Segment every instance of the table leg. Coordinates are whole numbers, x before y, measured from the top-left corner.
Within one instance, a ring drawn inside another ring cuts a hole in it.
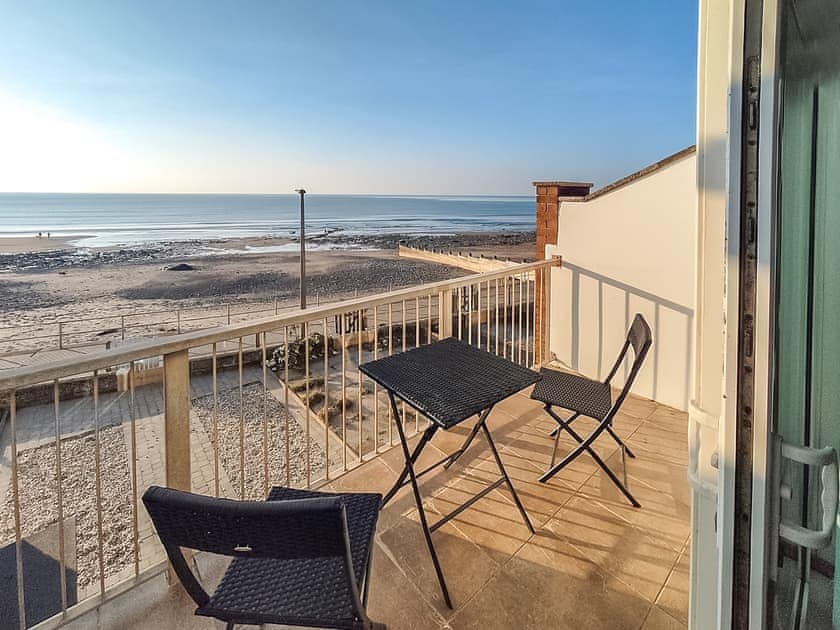
[[[444,469],[448,469],[451,465],[455,463],[460,456],[466,451],[478,433],[483,422],[489,412],[489,409],[478,415],[478,420],[465,441],[462,446],[451,454],[448,461],[444,465]]]
[[[410,460],[412,464],[416,463],[419,456],[423,449],[435,433],[437,428],[435,424],[431,424],[424,432],[410,456]],[[395,496],[398,491],[405,483],[406,476],[408,475],[408,467],[406,464],[402,470],[394,485],[385,495],[382,502],[382,508]]]
[[[451,609],[453,608],[437,555],[433,544],[420,493],[413,465],[412,454],[409,450],[397,403],[394,394],[389,391],[389,397],[406,463],[406,467],[410,480],[424,535],[446,605]],[[419,452],[415,448],[415,455],[419,456]]]
[[[516,505],[526,525],[531,533],[535,533],[533,526],[506,471],[493,441],[489,430],[483,421],[481,427],[487,440],[496,462],[498,468],[510,491]]]

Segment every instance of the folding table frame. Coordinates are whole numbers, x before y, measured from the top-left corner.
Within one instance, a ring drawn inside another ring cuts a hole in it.
[[[431,534],[501,485],[507,485],[524,522],[532,534],[534,529],[503,464],[487,424],[488,417],[496,403],[539,380],[539,375],[528,369],[449,337],[444,340],[365,364],[360,369],[376,381],[387,391],[405,462],[404,467],[393,486],[383,498],[383,508],[406,484],[411,486],[424,536],[446,604],[452,609],[451,600]],[[417,479],[442,466],[447,468],[462,456],[479,432],[484,435],[501,476],[433,524],[429,525]],[[419,472],[414,469],[422,452],[439,429],[447,430],[473,416],[479,417],[461,448]],[[412,451],[409,446],[397,401],[398,397],[431,420]]]

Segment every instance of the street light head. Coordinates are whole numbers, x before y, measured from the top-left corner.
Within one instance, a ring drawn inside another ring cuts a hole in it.
[[[305,189],[301,189],[303,188],[299,189],[295,189],[295,192],[302,195],[306,193]]]

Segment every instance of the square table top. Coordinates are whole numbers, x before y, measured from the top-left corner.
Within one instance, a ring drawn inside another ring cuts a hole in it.
[[[446,339],[360,365],[362,372],[445,429],[454,426],[541,379],[541,375],[531,370],[454,338]]]

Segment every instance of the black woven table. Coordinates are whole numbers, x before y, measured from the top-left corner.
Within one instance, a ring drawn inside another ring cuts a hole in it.
[[[411,484],[424,534],[446,604],[451,608],[451,601],[432,540],[431,533],[501,485],[507,485],[526,525],[533,534],[533,527],[506,472],[486,423],[487,417],[495,404],[539,380],[540,374],[453,338],[447,339],[361,365],[360,370],[384,388],[388,393],[405,460],[405,465],[395,484],[383,499],[382,506],[386,505],[401,487]],[[501,474],[500,478],[430,526],[427,521],[417,481],[422,476],[441,466],[448,468],[465,452],[480,431],[485,436]],[[419,472],[415,472],[414,466],[422,451],[438,430],[453,427],[475,415],[479,418],[462,446],[458,450]],[[413,451],[409,450],[397,403],[398,397],[431,420]]]

